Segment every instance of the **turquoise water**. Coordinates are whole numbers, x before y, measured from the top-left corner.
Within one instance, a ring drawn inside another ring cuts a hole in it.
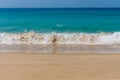
[[[99,8],[100,9],[94,8],[80,8],[72,9],[74,8],[68,9],[61,8],[57,9],[58,8],[52,9],[47,8],[45,9],[31,9],[33,8],[25,9],[19,9],[15,8],[13,9],[0,9],[0,32],[9,32],[16,33],[27,32],[31,31],[43,33],[56,32],[64,33],[65,32],[69,32],[67,33],[74,32],[79,32],[90,33],[107,32],[119,32],[120,30],[120,9],[111,8],[109,9],[105,8],[107,9]]]
[[[33,8],[8,8],[1,8],[0,11],[0,44],[52,44],[54,39],[56,39],[56,43],[63,44],[91,44],[95,45],[98,44],[120,44],[120,8],[64,8]]]

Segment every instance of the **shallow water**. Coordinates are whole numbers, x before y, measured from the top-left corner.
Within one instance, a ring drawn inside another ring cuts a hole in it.
[[[94,8],[58,8],[60,9],[56,8],[43,8],[39,9],[39,8],[32,9],[32,8],[27,9],[23,8],[21,9],[13,8],[9,9],[5,8],[7,9],[0,9],[0,32],[13,32],[13,33],[34,31],[34,32],[45,33],[49,33],[53,32],[64,33],[68,32],[70,33],[72,32],[77,33],[81,32],[88,33],[105,32],[119,32],[120,30],[120,10],[118,7],[117,9],[115,8]]]

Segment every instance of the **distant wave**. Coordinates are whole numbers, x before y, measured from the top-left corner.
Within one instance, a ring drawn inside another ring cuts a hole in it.
[[[27,33],[0,33],[0,44],[50,44],[54,43],[59,44],[86,44],[90,45],[88,44],[94,44],[92,45],[97,44],[120,44],[120,32],[108,33],[94,33],[90,34],[86,33],[49,33],[51,34],[47,33],[39,33],[33,32],[29,32]]]

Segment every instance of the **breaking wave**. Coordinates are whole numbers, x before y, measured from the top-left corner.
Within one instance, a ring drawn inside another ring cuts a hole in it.
[[[84,33],[38,33],[31,31],[33,32],[23,33],[0,33],[0,44],[50,44],[54,43],[59,44],[94,44],[92,45],[97,44],[120,44],[120,32],[108,33],[90,33],[92,34]]]

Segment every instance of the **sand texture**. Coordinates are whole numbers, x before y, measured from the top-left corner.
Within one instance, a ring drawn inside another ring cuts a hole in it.
[[[0,56],[0,80],[120,80],[120,54],[73,54],[35,54],[15,53],[11,53],[5,54],[7,53],[1,53]]]

